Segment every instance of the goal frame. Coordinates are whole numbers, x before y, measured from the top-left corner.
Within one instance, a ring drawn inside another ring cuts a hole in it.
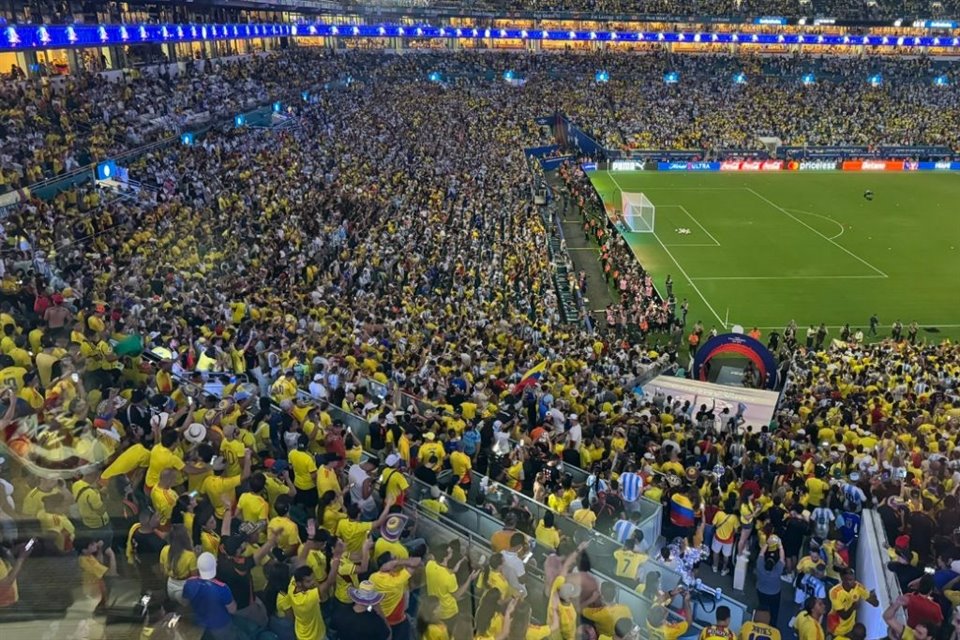
[[[655,233],[655,217],[656,207],[643,192],[631,192],[621,191],[621,214],[628,231],[639,233]]]

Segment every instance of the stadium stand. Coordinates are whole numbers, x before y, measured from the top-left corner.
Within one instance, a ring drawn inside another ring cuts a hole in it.
[[[522,150],[555,143],[549,124],[560,113],[613,149],[753,149],[762,135],[794,145],[934,145],[958,148],[956,84],[935,88],[930,78],[953,70],[929,59],[858,59],[437,53],[410,55],[294,48],[237,61],[191,65],[184,76],[67,77],[58,84],[11,80],[3,86],[2,177],[4,243],[0,297],[3,475],[0,481],[0,625],[57,615],[80,604],[81,617],[51,631],[67,637],[103,637],[106,622],[128,637],[283,638],[562,638],[751,637],[749,624],[771,638],[796,613],[800,640],[832,636],[865,639],[858,603],[877,607],[877,597],[853,576],[863,509],[877,508],[904,596],[882,604],[894,640],[909,626],[917,640],[952,630],[960,520],[957,502],[960,353],[953,343],[929,344],[897,330],[873,343],[807,348],[787,329],[775,356],[790,376],[772,422],[740,426],[710,409],[641,392],[653,366],[676,361],[683,326],[608,223],[582,171],[565,162],[557,175],[618,294],[600,332],[570,320],[554,274],[565,250],[531,200],[544,184]],[[108,157],[124,167],[136,192],[72,179]],[[713,588],[739,568],[753,558],[743,602]],[[233,116],[276,102],[285,118],[237,127]],[[723,14],[733,7],[706,2],[695,9]],[[597,68],[609,70],[609,84],[590,83]],[[576,9],[580,4],[535,4],[534,9]],[[681,85],[663,84],[665,71],[680,72]],[[814,88],[799,85],[806,71],[818,75]],[[877,72],[888,81],[871,88],[864,78]],[[745,86],[729,81],[735,71],[748,74]],[[509,70],[525,82],[503,82]]]

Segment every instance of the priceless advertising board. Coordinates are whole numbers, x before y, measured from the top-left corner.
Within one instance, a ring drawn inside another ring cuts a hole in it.
[[[837,169],[837,165],[836,161],[820,160],[798,161],[794,160],[786,163],[783,169],[791,171],[831,171]]]

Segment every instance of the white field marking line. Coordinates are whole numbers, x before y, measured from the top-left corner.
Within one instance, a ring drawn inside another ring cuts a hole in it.
[[[822,279],[826,280],[841,279],[885,279],[885,276],[874,274],[866,275],[795,275],[773,276],[714,276],[694,277],[693,280],[700,281],[723,281],[728,280],[732,281],[751,280],[811,280]]]
[[[673,205],[661,205],[661,207],[679,208],[716,244],[714,246],[720,247],[722,245],[716,239],[683,205],[677,204]],[[711,245],[699,245],[702,246],[713,246]]]
[[[652,234],[667,254],[675,264],[684,278],[688,281],[690,285],[703,301],[704,303],[713,314],[724,329],[728,326],[722,319],[693,281],[660,238],[658,234],[654,231]],[[622,193],[623,189],[612,174],[610,176],[616,186]]]
[[[885,278],[889,277],[888,275],[865,260],[817,230],[782,207],[778,205],[754,190],[748,187],[743,188],[755,196],[815,233],[860,262]]]
[[[715,244],[683,243],[670,243],[665,246],[672,247],[717,247],[721,245]]]
[[[569,251],[599,251],[599,249],[595,247],[567,247],[566,250]]]
[[[831,222],[837,225],[840,229],[840,233],[836,235],[831,237],[830,240],[834,240],[842,236],[845,231],[845,228],[843,224],[828,216],[823,215],[803,210],[795,209],[787,209],[791,212],[814,216]]]

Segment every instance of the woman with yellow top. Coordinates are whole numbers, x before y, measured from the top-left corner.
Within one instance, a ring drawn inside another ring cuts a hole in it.
[[[506,601],[510,594],[510,587],[505,577],[501,571],[503,560],[501,553],[495,553],[490,556],[486,566],[478,577],[477,586],[481,591],[497,591],[499,601]]]
[[[317,513],[321,516],[321,520],[323,528],[332,533],[336,532],[339,522],[347,518],[347,514],[343,510],[339,494],[331,490],[327,490],[321,497],[317,509]]]
[[[416,623],[416,631],[418,640],[449,640],[449,634],[446,626],[443,621],[439,619],[438,613],[439,603],[438,598],[428,595],[421,598]]]
[[[555,517],[553,511],[546,511],[543,518],[538,524],[535,533],[535,539],[539,545],[551,551],[556,550],[560,542],[560,535],[555,526]]]
[[[502,604],[498,596],[498,592],[491,590],[486,592],[480,600],[474,618],[476,629],[476,633],[474,638],[497,638],[503,629],[503,616],[501,612]]]
[[[762,506],[756,503],[751,492],[745,491],[740,504],[740,518],[741,525],[740,536],[738,546],[738,554],[742,554],[753,531],[754,527],[754,522],[756,518],[762,510]]]
[[[159,560],[162,571],[167,580],[167,594],[171,599],[183,604],[184,600],[182,596],[184,583],[188,578],[198,575],[197,564],[197,557],[189,534],[183,525],[173,525],[168,539],[169,543],[161,550]]]

